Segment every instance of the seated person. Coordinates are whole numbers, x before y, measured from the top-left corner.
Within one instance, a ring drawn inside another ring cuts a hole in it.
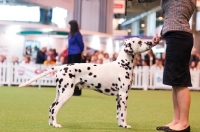
[[[47,58],[44,62],[43,64],[46,65],[55,65],[56,63],[57,62],[53,61],[51,56],[47,56]]]

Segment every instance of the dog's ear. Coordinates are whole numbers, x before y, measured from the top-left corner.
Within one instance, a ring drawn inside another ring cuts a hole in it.
[[[131,42],[127,42],[129,43],[125,42],[124,45],[125,46],[124,51],[125,52],[130,55],[134,54],[134,51],[131,45]]]

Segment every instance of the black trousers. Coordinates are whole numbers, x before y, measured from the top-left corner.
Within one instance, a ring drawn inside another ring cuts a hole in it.
[[[75,63],[81,63],[81,54],[76,54],[72,55],[68,55],[68,64]],[[83,91],[78,88],[80,87],[75,86],[74,93],[73,95],[76,96],[80,96],[82,92]]]
[[[72,55],[68,55],[68,64],[75,63],[81,63],[81,54],[76,54]]]

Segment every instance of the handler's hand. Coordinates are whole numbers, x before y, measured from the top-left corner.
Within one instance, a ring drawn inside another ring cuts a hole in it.
[[[152,42],[152,44],[155,45],[157,45],[159,42],[161,38],[161,36],[157,34],[153,37]]]

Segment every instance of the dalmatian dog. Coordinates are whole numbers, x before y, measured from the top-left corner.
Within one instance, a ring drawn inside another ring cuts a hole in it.
[[[127,114],[127,107],[128,93],[131,88],[133,73],[132,75],[133,65],[133,60],[135,55],[146,51],[150,49],[154,46],[151,42],[145,41],[140,40],[142,39],[136,38],[131,38],[126,40],[122,46],[116,61],[111,62],[103,64],[95,64],[81,63],[69,64],[60,66],[56,66],[44,72],[32,79],[31,79],[18,87],[23,87],[44,76],[52,72],[56,72],[56,97],[49,109],[49,124],[57,128],[63,127],[57,123],[56,118],[58,112],[63,105],[72,97],[74,90],[75,86],[79,86],[79,88],[86,88],[91,89],[104,94],[109,95],[116,96],[116,103],[117,111],[116,117],[118,121],[118,126],[125,128],[131,128],[131,126],[127,124],[126,120]]]

